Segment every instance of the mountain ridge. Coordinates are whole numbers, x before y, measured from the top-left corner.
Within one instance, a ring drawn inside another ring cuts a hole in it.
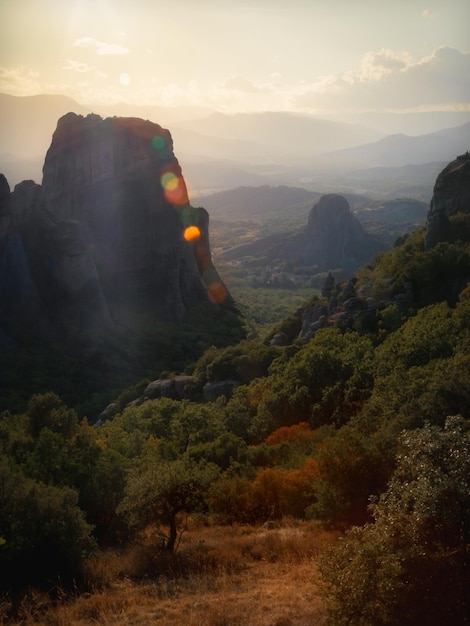
[[[470,147],[470,121],[462,125],[416,136],[399,133],[388,135],[374,142],[325,154],[324,157],[340,164],[354,163],[357,168],[375,162],[376,166],[388,167],[437,161],[450,161],[456,156]]]
[[[342,131],[366,127],[360,125],[298,114],[271,112],[232,115],[214,114],[188,120],[182,119],[188,110],[142,106],[140,110],[154,122],[163,122],[155,116],[165,109],[171,123],[173,140],[188,183],[194,196],[250,184],[281,184],[296,187],[305,187],[325,193],[336,191],[375,194],[381,197],[395,193],[415,193],[422,199],[431,198],[436,169],[432,167],[414,192],[412,179],[403,184],[407,174],[390,172],[386,183],[380,186],[374,171],[375,167],[401,167],[411,163],[436,161],[443,165],[462,151],[462,125],[433,131],[444,133],[434,143],[434,149],[419,148],[417,157],[412,157],[412,145],[423,144],[430,140],[421,138],[434,133],[419,135],[411,140],[400,137],[399,142],[404,148],[390,146],[397,141],[397,137],[373,130],[378,141],[370,143],[360,143],[346,148],[348,139]],[[126,104],[108,106],[86,107],[65,96],[40,95],[22,97],[0,94],[0,109],[2,124],[0,167],[12,186],[28,178],[41,183],[43,160],[58,118],[71,111],[82,114],[111,112],[119,114],[119,107],[138,116],[139,107]],[[326,145],[321,128],[336,129],[335,144]],[[454,140],[445,141],[446,135],[455,135]],[[449,125],[451,117],[447,116],[442,121]],[[362,171],[359,177],[355,173],[359,167]],[[455,121],[465,119],[456,114]],[[217,127],[221,125],[227,129],[223,132]],[[241,133],[239,126],[246,127]]]

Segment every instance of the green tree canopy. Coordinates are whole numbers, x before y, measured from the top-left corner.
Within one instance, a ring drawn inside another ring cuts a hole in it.
[[[169,551],[173,551],[177,540],[177,516],[181,513],[190,513],[204,508],[209,488],[219,473],[215,466],[204,463],[197,463],[182,457],[175,461],[164,461],[154,458],[149,460],[142,469],[131,471],[126,490],[126,495],[120,507],[121,512],[135,529],[141,529],[150,524],[167,527],[168,531],[165,537],[165,548]]]
[[[330,623],[336,626],[403,626],[452,624],[456,626],[467,624],[470,607],[468,592],[470,584],[470,440],[465,420],[458,417],[448,419],[444,429],[429,425],[415,431],[405,432],[401,438],[398,464],[388,488],[372,507],[375,523],[353,528],[335,550],[323,560],[322,571],[328,586],[330,605]]]

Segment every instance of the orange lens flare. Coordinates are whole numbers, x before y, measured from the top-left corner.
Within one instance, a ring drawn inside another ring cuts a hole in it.
[[[227,295],[227,291],[225,287],[221,281],[211,283],[208,287],[208,293],[210,300],[216,303],[222,303],[225,299]]]
[[[174,205],[183,206],[189,203],[189,201],[186,186],[182,176],[178,176],[172,172],[165,172],[161,177],[161,184],[163,188],[165,197],[168,202]]]
[[[201,234],[199,229],[197,226],[191,225],[193,226],[188,226],[184,231],[184,239],[189,242],[195,241],[199,238]]]

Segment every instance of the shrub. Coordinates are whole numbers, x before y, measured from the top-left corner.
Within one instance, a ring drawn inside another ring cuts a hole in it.
[[[398,465],[387,490],[371,508],[376,522],[350,530],[336,549],[322,560],[321,570],[328,587],[330,623],[335,626],[404,626],[452,624],[456,626],[467,624],[470,613],[470,601],[468,594],[470,579],[470,438],[464,431],[464,422],[459,418],[448,418],[444,431],[432,426],[404,434],[401,439],[402,450],[398,458]]]
[[[0,525],[3,543],[0,547],[0,585],[11,587],[30,584],[55,584],[60,581],[65,584],[69,583],[78,573],[83,556],[92,549],[91,528],[85,521],[84,514],[77,506],[78,495],[75,491],[67,487],[56,487],[40,483],[25,477],[21,473],[12,471],[3,457],[0,461]]]

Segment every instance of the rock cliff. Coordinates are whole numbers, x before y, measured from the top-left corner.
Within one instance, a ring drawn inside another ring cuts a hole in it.
[[[357,218],[351,213],[348,201],[342,196],[338,194],[328,194],[321,197],[311,210],[306,228],[294,238],[292,242],[286,249],[286,256],[298,259],[303,266],[317,265],[323,269],[342,268],[349,271],[357,269],[361,265],[372,258],[382,247],[375,238],[367,234]]]
[[[191,207],[182,171],[174,154],[170,133],[156,124],[136,118],[102,118],[96,115],[81,116],[70,112],[59,120],[45,159],[42,186],[24,180],[11,194],[5,177],[0,177],[0,326],[4,342],[21,337],[26,323],[34,320],[55,334],[74,327],[85,328],[96,335],[119,323],[133,328],[143,320],[181,322],[192,305],[205,302],[210,306],[231,304],[231,299],[212,263],[208,232],[208,216],[206,210]]]
[[[450,241],[455,238],[453,233],[452,222],[458,216],[470,215],[470,153],[469,152],[458,157],[447,165],[441,172],[437,178],[435,185],[428,215],[428,220],[425,243],[428,249],[434,247],[438,242]],[[462,232],[456,234],[461,237]]]
[[[348,201],[340,194],[328,194],[321,197],[310,211],[307,224],[303,229],[294,233],[277,233],[253,242],[224,251],[223,256],[228,260],[238,260],[248,257],[263,257],[271,263],[289,261],[296,267],[316,266],[318,272],[340,268],[349,274],[373,258],[374,254],[385,249],[383,241],[365,232],[359,220],[352,214]]]

